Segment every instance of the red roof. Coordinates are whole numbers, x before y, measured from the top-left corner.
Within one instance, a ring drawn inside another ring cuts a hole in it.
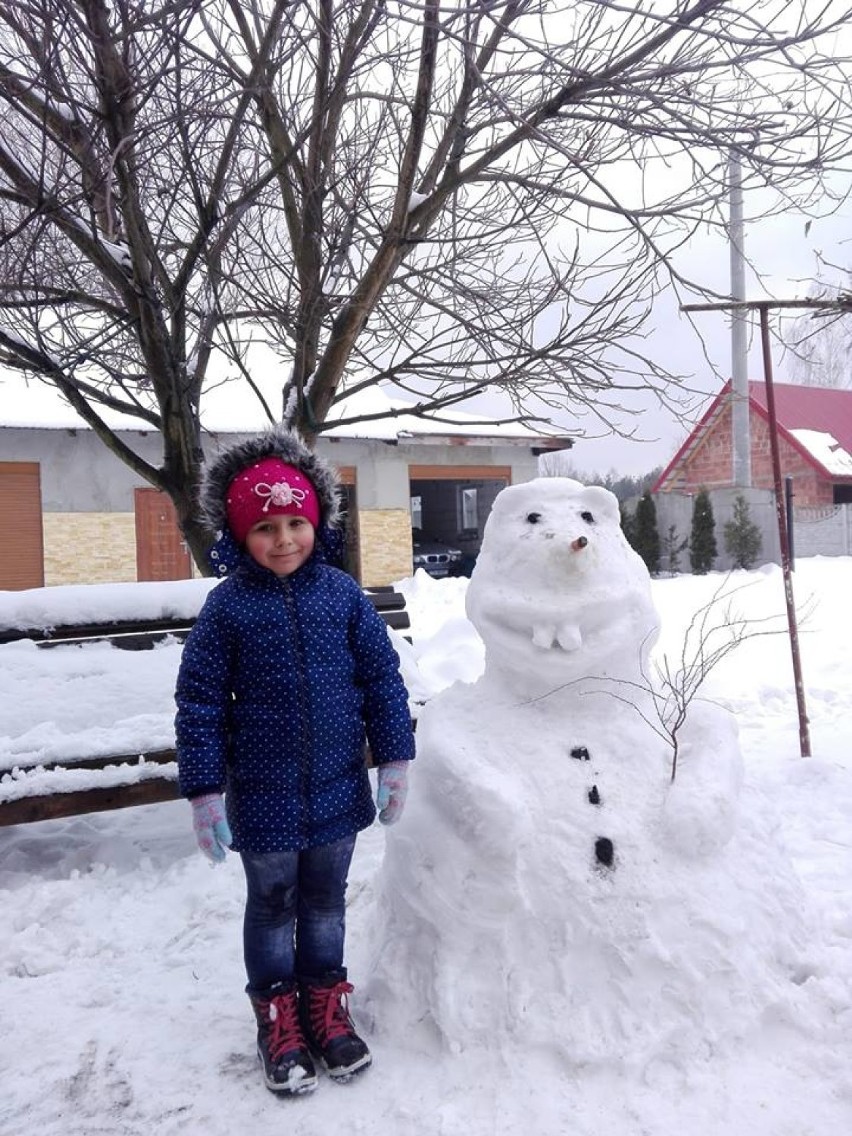
[[[831,434],[844,449],[852,454],[852,390],[803,386],[788,384],[773,383],[777,423],[787,430],[808,429]],[[764,382],[749,382],[750,401],[766,411],[766,391]]]
[[[829,434],[848,452],[852,454],[852,390],[773,383],[776,417],[780,434],[830,481],[845,481],[849,479],[830,473],[814,457],[790,432],[794,430],[811,430]],[[730,380],[715,397],[701,419],[655,483],[651,492],[658,492],[676,468],[724,407],[731,388]],[[767,419],[766,387],[763,381],[750,381],[749,386],[749,409]]]

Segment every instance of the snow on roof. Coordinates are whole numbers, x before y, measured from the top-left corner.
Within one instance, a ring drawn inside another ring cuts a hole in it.
[[[542,424],[540,429],[519,422],[491,423],[487,414],[477,415],[453,409],[437,420],[410,413],[411,404],[378,387],[369,387],[339,401],[332,409],[333,419],[367,418],[344,426],[334,426],[323,432],[323,437],[408,442],[428,441],[437,444],[447,439],[465,437],[471,441],[540,444],[553,448],[568,448],[572,442],[566,436],[553,434]],[[88,425],[54,387],[44,381],[26,380],[17,373],[0,373],[0,426],[51,429],[89,429]],[[201,418],[204,429],[213,434],[252,433],[263,429],[270,424],[257,399],[241,381],[217,383],[204,393]],[[276,413],[280,406],[282,377],[268,370],[257,382],[272,412]],[[111,428],[119,430],[145,431],[153,428],[140,419],[106,409],[98,411]]]
[[[89,429],[85,422],[56,388],[43,381],[25,378],[19,374],[0,371],[0,426],[7,427],[54,429]],[[104,409],[100,415],[111,428],[131,430],[152,429],[139,419]]]
[[[808,453],[814,459],[831,475],[842,477],[852,476],[852,456],[830,433],[804,429],[791,429],[789,432]]]
[[[852,452],[852,390],[823,387],[803,386],[784,383],[773,383],[776,415],[779,425],[791,432],[798,430],[829,432],[845,450]],[[766,390],[764,381],[751,381],[749,385],[750,400],[766,410]]]
[[[333,409],[334,417],[344,420],[358,415],[389,414],[393,416],[353,423],[324,431],[324,437],[394,440],[405,442],[427,437],[436,442],[444,438],[463,436],[473,439],[487,440],[552,442],[556,449],[560,444],[567,448],[572,442],[563,435],[550,434],[543,422],[538,429],[516,421],[499,423],[489,422],[487,413],[478,415],[454,409],[443,412],[438,419],[424,417],[410,413],[411,404],[390,395],[385,389],[373,386],[343,399]]]

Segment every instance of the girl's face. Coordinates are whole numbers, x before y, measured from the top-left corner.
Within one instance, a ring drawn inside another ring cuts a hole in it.
[[[314,550],[315,538],[314,528],[305,517],[284,514],[272,516],[259,521],[250,529],[246,539],[246,548],[254,560],[280,577],[289,576],[305,563]]]

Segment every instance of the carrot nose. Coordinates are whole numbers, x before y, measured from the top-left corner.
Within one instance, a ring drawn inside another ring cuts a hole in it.
[[[586,547],[589,539],[584,536],[580,536],[571,543],[571,549],[574,551],[579,551]]]

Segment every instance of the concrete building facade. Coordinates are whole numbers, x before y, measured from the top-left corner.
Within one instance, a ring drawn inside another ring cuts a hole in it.
[[[182,548],[170,500],[152,489],[85,427],[0,427],[0,540],[5,568],[0,563],[0,588],[38,587],[44,585],[183,578],[198,571]],[[480,511],[474,528],[465,533],[475,548],[494,493],[505,484],[532,479],[537,474],[537,454],[543,449],[567,448],[569,439],[540,438],[520,432],[504,436],[408,434],[402,439],[320,437],[316,450],[338,468],[345,493],[351,570],[365,587],[387,584],[412,573],[412,473],[431,489],[424,502],[440,538],[450,540],[459,529],[457,502],[463,489],[480,486]],[[118,435],[146,461],[157,466],[162,460],[160,435],[153,431],[120,431]],[[246,435],[218,433],[204,439],[208,454]],[[33,538],[24,543],[19,539],[25,525]]]

